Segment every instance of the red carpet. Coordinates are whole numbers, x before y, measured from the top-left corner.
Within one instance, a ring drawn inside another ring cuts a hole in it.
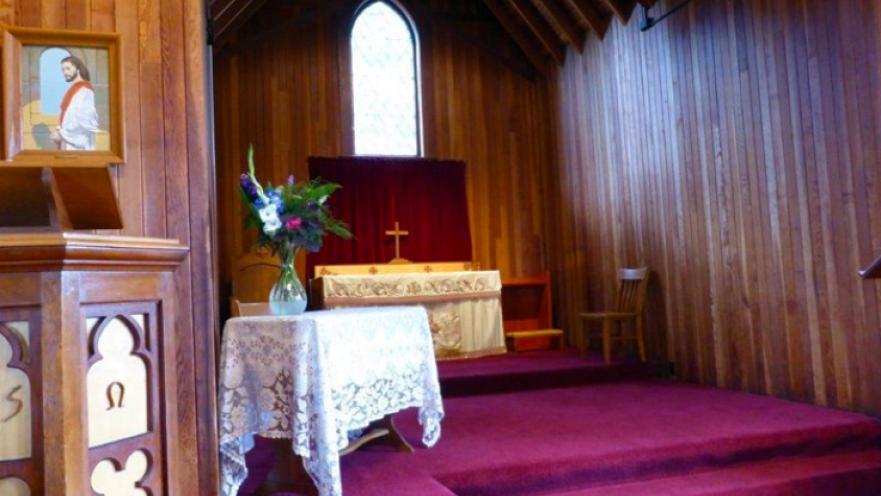
[[[563,387],[653,377],[656,367],[638,362],[616,362],[606,366],[600,354],[593,354],[583,357],[573,350],[514,353],[487,357],[475,360],[455,360],[438,362],[439,373],[444,398],[471,395],[478,395]]]
[[[881,495],[881,424],[865,416],[747,394],[653,380],[642,380],[477,396],[447,397],[442,439],[434,449],[417,448],[415,455],[367,449],[342,458],[343,490],[349,496],[411,496],[554,495],[558,496],[659,495]],[[442,377],[463,377],[481,372],[481,363],[442,363]],[[412,410],[395,417],[400,431],[417,446],[420,431]],[[482,375],[491,377],[497,370],[513,367],[523,373],[537,373],[528,363],[513,364],[495,358],[497,368],[487,367]],[[251,458],[255,480],[269,460],[258,447]],[[560,368],[572,356],[560,355]]]

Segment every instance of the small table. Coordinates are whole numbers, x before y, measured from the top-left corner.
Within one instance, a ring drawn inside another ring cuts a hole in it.
[[[419,421],[423,428],[423,443],[431,448],[440,437],[440,422],[444,414],[428,318],[424,307],[396,307],[353,308],[312,312],[290,317],[251,317],[230,319],[225,326],[222,347],[219,404],[221,475],[221,491],[224,496],[234,496],[247,475],[244,457],[253,445],[253,436],[291,439],[293,452],[302,457],[305,470],[311,477],[321,495],[340,496],[342,492],[338,453],[348,445],[348,431],[366,427],[372,422],[408,407],[419,407]]]

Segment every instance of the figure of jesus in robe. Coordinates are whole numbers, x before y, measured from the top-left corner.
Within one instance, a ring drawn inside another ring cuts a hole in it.
[[[62,100],[59,121],[59,125],[51,132],[51,138],[61,150],[95,150],[95,134],[98,130],[98,117],[95,105],[95,94],[90,79],[89,72],[83,61],[74,56],[68,56],[61,60],[61,70],[66,82],[71,83]]]

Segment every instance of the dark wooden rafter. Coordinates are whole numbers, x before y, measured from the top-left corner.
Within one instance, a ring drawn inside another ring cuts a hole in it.
[[[593,4],[592,0],[564,0],[569,4],[573,11],[577,13],[599,38],[603,38],[611,21],[611,16],[601,11]]]
[[[647,8],[650,8],[654,6],[657,2],[656,0],[638,0],[638,3]]]
[[[555,25],[561,30],[563,35],[579,52],[582,50],[585,38],[585,32],[577,22],[572,14],[562,2],[564,0],[535,0],[537,4],[541,6],[548,17],[550,22]]]
[[[260,31],[248,37],[240,37],[233,43],[226,37],[214,45],[214,56],[220,56],[231,55],[244,52],[271,38],[284,35],[287,33],[299,30],[341,11],[347,0],[332,0],[320,7],[305,8],[298,16],[290,18],[281,18],[273,25],[266,27]]]
[[[251,17],[265,4],[267,0],[214,0],[209,3],[208,9],[213,22],[213,30],[212,35],[215,45],[224,41],[228,35],[234,32],[240,27]]]
[[[565,47],[556,32],[543,15],[530,0],[507,0],[513,10],[527,26],[539,41],[544,48],[558,64],[562,65],[565,60]]]
[[[484,3],[493,14],[505,30],[514,40],[517,45],[521,49],[532,64],[540,73],[546,73],[548,65],[544,56],[544,52],[541,47],[532,35],[518,23],[516,15],[510,8],[505,0],[484,0]]]
[[[603,0],[608,7],[625,23],[628,21],[636,5],[636,0]]]

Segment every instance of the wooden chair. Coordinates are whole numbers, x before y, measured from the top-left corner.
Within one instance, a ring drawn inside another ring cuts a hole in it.
[[[270,304],[266,302],[250,303],[244,303],[235,298],[231,298],[231,317],[246,317],[251,316],[272,315],[271,311]]]
[[[236,312],[236,301],[239,306],[246,304],[245,302],[266,302],[271,289],[279,277],[280,269],[280,263],[278,257],[272,255],[267,248],[260,248],[243,255],[235,261],[232,273],[232,289],[230,299],[230,316],[256,315],[252,313],[246,314]]]
[[[619,280],[618,293],[613,311],[581,313],[580,317],[585,321],[583,328],[586,333],[585,351],[588,347],[590,332],[588,325],[590,321],[602,321],[604,362],[610,363],[611,357],[611,342],[613,338],[621,340],[630,339],[623,335],[623,328],[620,335],[615,338],[612,334],[613,328],[617,326],[621,328],[624,322],[633,322],[635,330],[635,339],[637,343],[641,361],[646,362],[644,334],[644,318],[643,313],[649,277],[649,271],[647,267],[640,268],[625,268],[619,269]]]

